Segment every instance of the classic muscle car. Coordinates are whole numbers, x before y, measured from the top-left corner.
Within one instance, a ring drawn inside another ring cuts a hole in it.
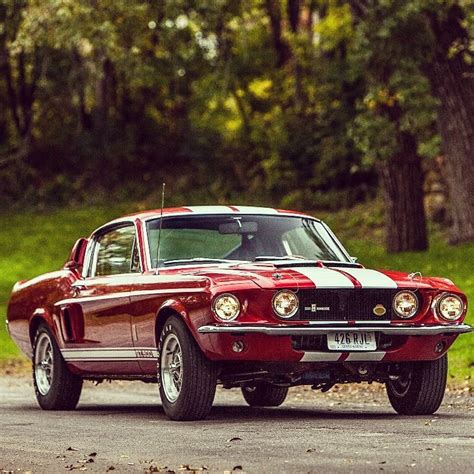
[[[448,279],[364,268],[350,256],[327,225],[318,219],[297,212],[244,206],[200,206],[149,211],[115,220],[97,229],[89,238],[78,239],[64,268],[15,285],[8,308],[7,323],[11,336],[33,362],[33,381],[38,403],[43,409],[64,410],[76,408],[84,380],[129,379],[158,382],[163,408],[168,417],[177,420],[203,419],[211,410],[217,383],[226,388],[239,387],[250,406],[278,406],[284,402],[289,387],[306,384],[324,392],[339,383],[384,382],[391,405],[398,413],[408,415],[435,413],[443,399],[447,375],[447,351],[459,334],[469,332],[471,327],[463,323],[467,308],[466,296]]]

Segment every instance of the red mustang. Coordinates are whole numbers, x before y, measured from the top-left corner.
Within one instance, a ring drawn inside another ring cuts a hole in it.
[[[386,384],[389,400],[397,413],[410,415],[435,413],[443,399],[447,375],[447,351],[458,335],[473,330],[463,322],[467,307],[466,296],[449,280],[399,272],[370,270],[355,262],[327,226],[318,219],[296,212],[240,206],[182,207],[151,211],[114,220],[75,244],[69,260],[61,270],[15,284],[9,305],[7,322],[12,338],[33,361],[34,386],[39,404],[43,409],[74,409],[79,401],[83,379],[138,379],[158,383],[164,412],[174,420],[203,419],[210,411],[218,382],[226,388],[241,387],[245,399],[252,406],[278,406],[284,401],[290,386],[307,384],[325,392],[338,383],[379,381]]]

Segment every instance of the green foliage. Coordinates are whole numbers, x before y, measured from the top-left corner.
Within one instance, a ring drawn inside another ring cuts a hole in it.
[[[0,146],[6,155],[20,151],[25,158],[10,161],[7,167],[0,166],[0,179],[9,179],[9,187],[0,193],[0,202],[69,203],[74,189],[74,201],[81,202],[104,191],[128,198],[144,198],[155,182],[155,175],[175,175],[179,166],[181,176],[176,181],[182,191],[194,185],[207,189],[214,200],[247,190],[253,194],[271,193],[272,199],[314,204],[313,195],[337,189],[346,193],[346,203],[367,195],[366,177],[374,181],[370,166],[362,170],[361,156],[348,132],[357,99],[364,91],[360,71],[346,53],[352,34],[350,7],[332,2],[328,7],[302,3],[295,32],[287,24],[284,5],[258,0],[181,1],[173,2],[62,0],[2,1],[0,9],[0,31],[6,31],[0,49],[11,72],[0,83],[0,103],[6,103],[6,117],[0,123]],[[281,51],[277,46],[271,16],[279,14]],[[31,86],[31,101],[21,102],[25,82]],[[29,119],[23,128],[13,120],[16,113]],[[305,197],[295,198],[294,189],[305,183]],[[5,87],[9,81],[14,89]]]
[[[377,195],[377,170],[400,151],[400,134],[413,134],[421,157],[435,157],[442,149],[435,124],[439,103],[434,99],[424,66],[437,47],[430,21],[433,15],[443,17],[456,0],[347,1],[343,0],[215,0],[146,1],[142,0],[0,0],[0,204],[46,206],[102,201],[107,198],[123,200],[146,199],[165,176],[177,193],[201,193],[209,201],[229,200],[230,196],[246,194],[254,200],[269,200],[289,207],[338,209]],[[451,44],[449,55],[461,54],[470,62],[472,42]],[[473,32],[474,16],[472,2],[463,0],[466,32]],[[295,18],[288,11],[293,7],[300,8]]]

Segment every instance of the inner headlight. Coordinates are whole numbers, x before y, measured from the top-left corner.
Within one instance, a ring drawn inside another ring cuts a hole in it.
[[[393,302],[393,308],[398,316],[401,318],[406,319],[413,317],[417,313],[419,303],[417,298],[413,292],[409,291],[399,291],[395,296]]]
[[[460,318],[464,310],[464,304],[460,297],[452,294],[448,294],[441,297],[438,302],[437,306],[438,310],[440,316],[446,320],[450,321],[454,321]]]
[[[299,306],[299,302],[298,298],[295,293],[289,290],[282,290],[275,295],[273,299],[273,308],[275,312],[279,317],[284,318],[289,318],[293,316],[298,310]]]
[[[215,299],[213,306],[213,310],[216,316],[223,321],[231,321],[237,318],[240,312],[240,303],[237,297],[231,294],[227,293],[219,296]]]

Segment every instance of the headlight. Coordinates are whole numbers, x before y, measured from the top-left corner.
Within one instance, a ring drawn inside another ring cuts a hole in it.
[[[231,321],[237,318],[240,312],[240,303],[237,297],[231,294],[227,293],[219,296],[215,299],[213,306],[213,310],[216,316],[223,321]]]
[[[289,318],[293,316],[298,310],[299,306],[299,302],[298,298],[294,292],[288,290],[284,290],[277,293],[274,297],[272,302],[274,311],[279,317],[284,318]]]
[[[400,318],[407,319],[412,317],[417,313],[419,303],[417,298],[413,292],[409,291],[399,291],[395,296],[393,302],[393,308],[396,313]]]
[[[450,321],[454,321],[460,318],[464,310],[464,304],[460,297],[452,294],[448,294],[441,297],[437,304],[438,314],[444,319]]]

